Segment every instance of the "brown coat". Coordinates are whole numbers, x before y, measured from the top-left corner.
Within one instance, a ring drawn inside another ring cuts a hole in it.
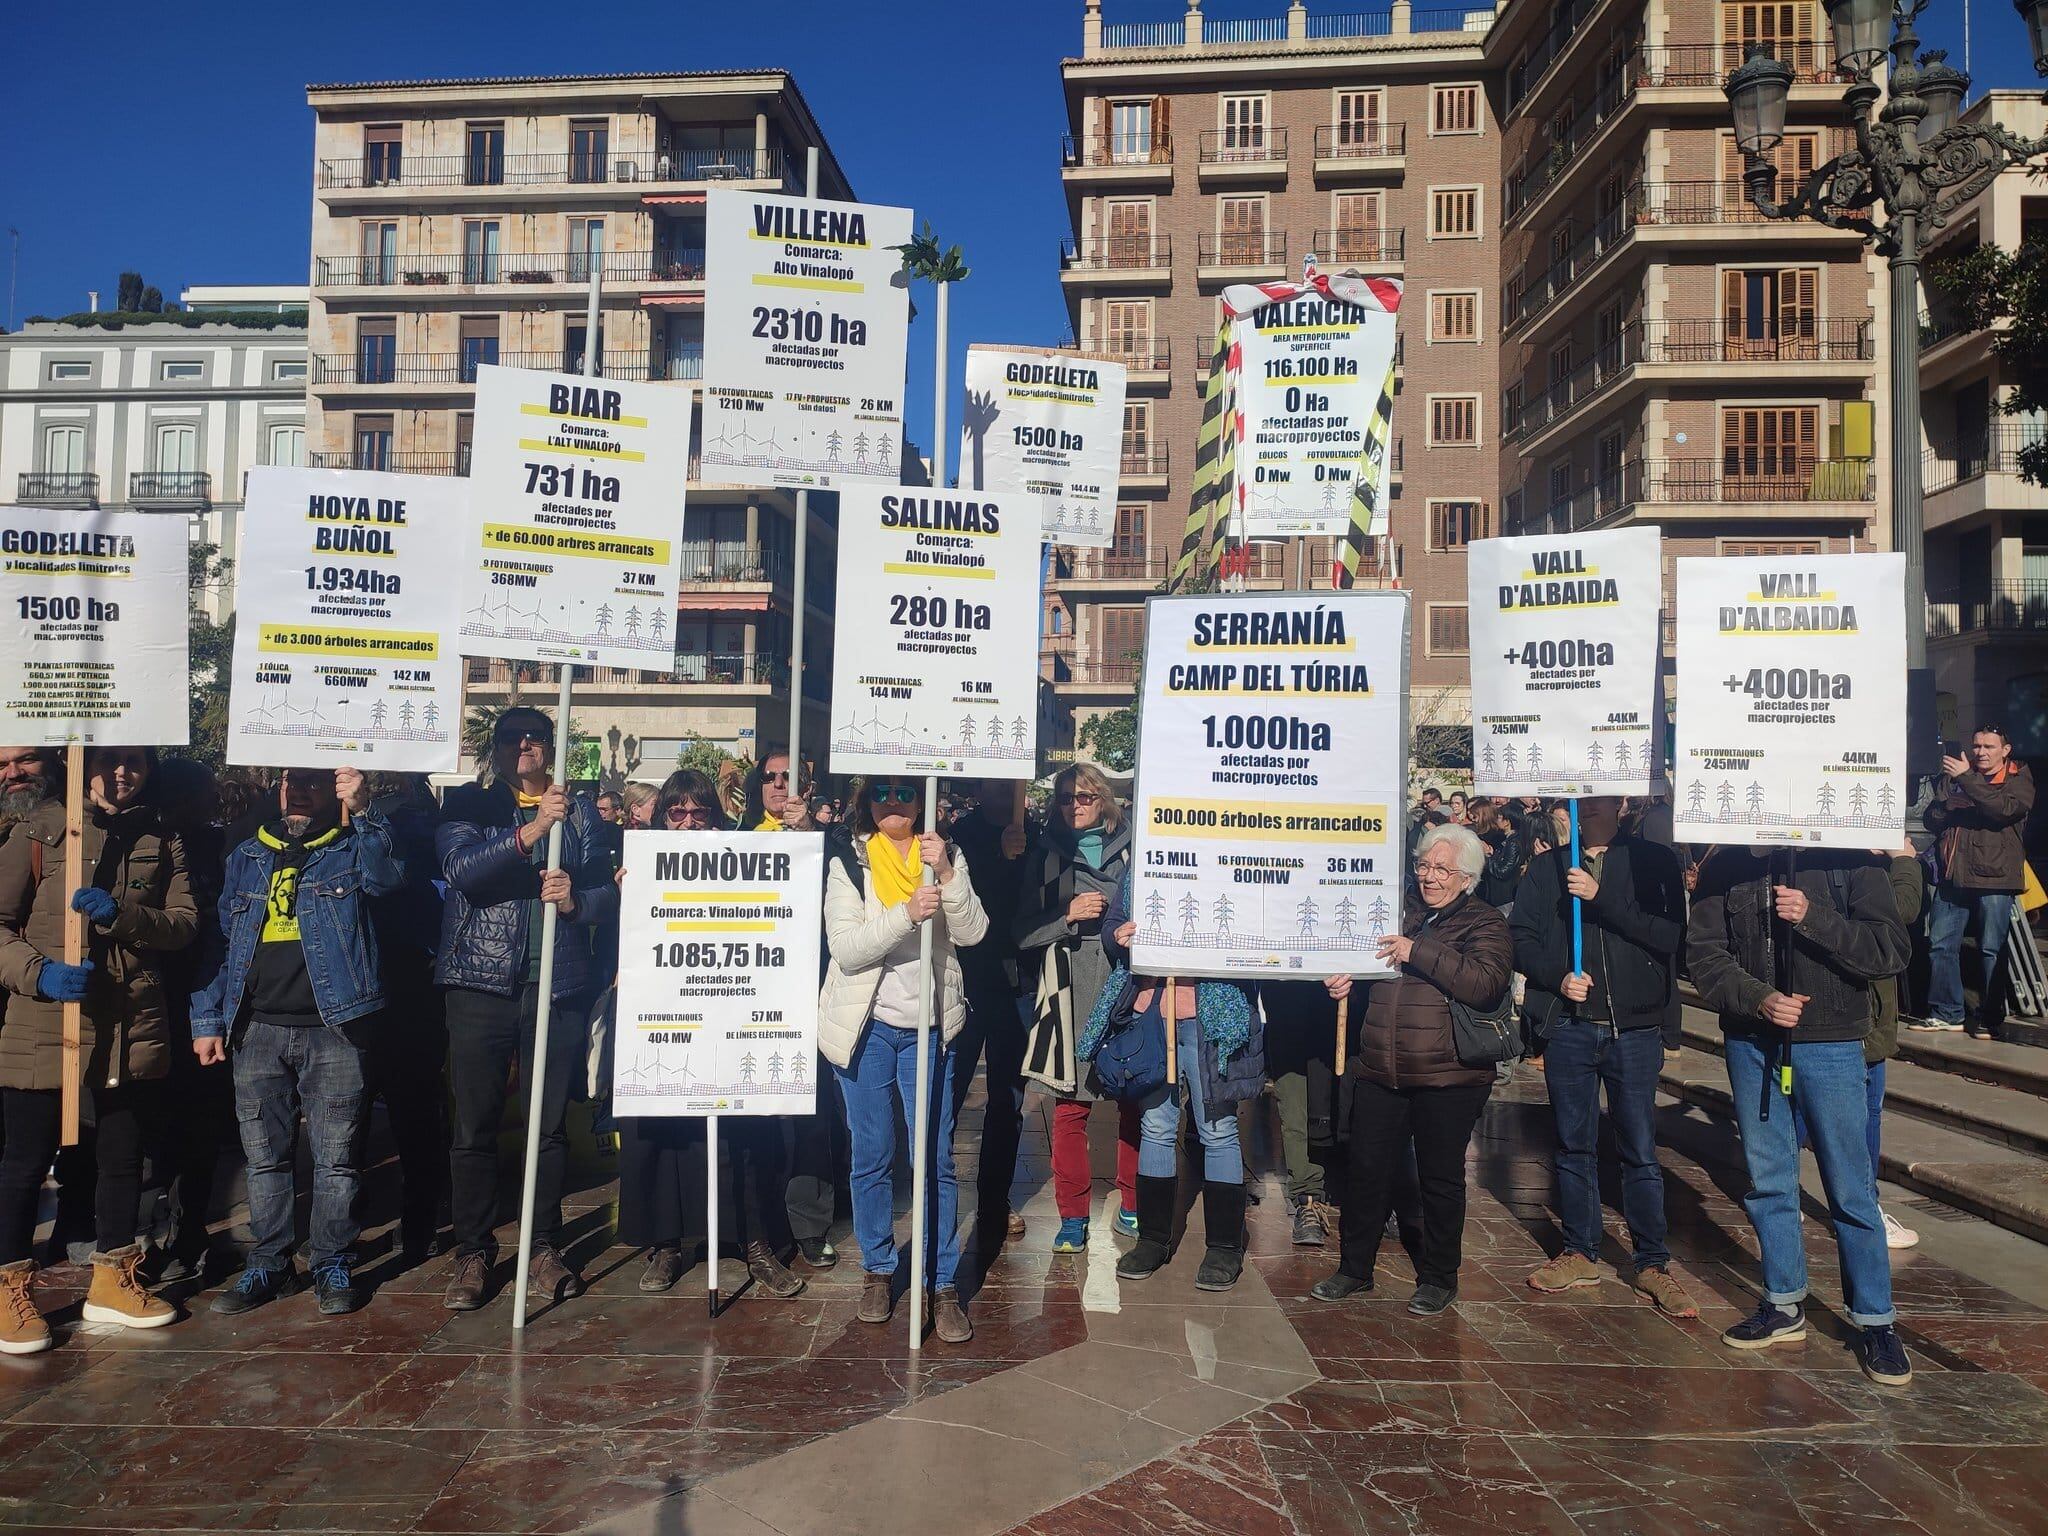
[[[163,828],[154,809],[143,805],[112,816],[89,809],[84,823],[82,857],[87,876],[74,880],[65,866],[63,805],[53,799],[35,810],[0,843],[0,985],[8,993],[0,1033],[0,1087],[54,1091],[62,1086],[62,1005],[37,997],[35,986],[45,958],[62,960],[64,920],[73,892],[88,881],[114,893],[120,908],[109,929],[87,926],[86,956],[96,967],[82,1010],[83,1081],[87,1088],[167,1075],[171,1011],[156,957],[189,946],[197,936],[200,916],[181,838]]]
[[[1480,1085],[1494,1081],[1494,1066],[1466,1067],[1456,1056],[1449,998],[1481,1011],[1497,1006],[1512,979],[1513,943],[1508,925],[1497,910],[1468,893],[1439,915],[1415,901],[1404,914],[1403,932],[1414,940],[1411,956],[1398,977],[1369,983],[1357,1052],[1351,1059],[1351,1071],[1388,1089]]]

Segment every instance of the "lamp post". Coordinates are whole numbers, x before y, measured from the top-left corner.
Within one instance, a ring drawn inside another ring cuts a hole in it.
[[[1995,123],[1957,124],[1970,77],[1948,65],[1941,50],[1920,57],[1915,21],[1931,0],[1824,0],[1839,68],[1851,75],[1843,96],[1855,133],[1855,146],[1815,169],[1783,202],[1776,200],[1776,169],[1768,157],[1783,139],[1794,70],[1758,43],[1725,82],[1751,203],[1768,219],[1813,219],[1830,227],[1857,230],[1890,260],[1892,543],[1905,556],[1909,707],[1926,713],[1913,721],[1909,755],[1916,760],[1933,745],[1932,690],[1926,660],[1919,364],[1919,272],[1922,238],[1991,184],[2002,171],[2048,151],[2048,139],[2022,140]],[[2027,27],[2037,70],[2048,75],[2048,0],[2014,0]],[[1872,77],[1888,52],[1894,61],[1884,88]]]

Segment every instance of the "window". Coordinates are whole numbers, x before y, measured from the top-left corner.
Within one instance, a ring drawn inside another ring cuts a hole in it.
[[[1462,396],[1432,396],[1429,401],[1429,434],[1431,446],[1476,446],[1478,441],[1478,397],[1474,395]]]
[[[390,470],[393,433],[393,418],[389,415],[356,415],[353,424],[353,461],[355,469]]]
[[[1749,45],[1764,44],[1776,58],[1800,70],[1812,70],[1825,60],[1817,59],[1816,5],[1810,0],[1724,0],[1720,8],[1723,75],[1743,64]]]
[[[364,221],[360,227],[361,269],[358,280],[365,285],[389,285],[397,282],[396,271],[398,224],[390,221]]]
[[[86,428],[80,424],[66,424],[47,427],[42,437],[44,471],[53,474],[83,474],[86,462]]]
[[[1337,262],[1370,262],[1382,259],[1383,194],[1377,191],[1340,193],[1333,196],[1334,225],[1328,258]]]
[[[89,381],[92,374],[92,365],[90,361],[82,360],[51,361],[48,370],[48,377],[51,382]]]
[[[1123,469],[1126,474],[1147,474],[1157,472],[1152,468],[1151,401],[1127,401],[1124,408],[1121,447]]]
[[[365,125],[363,179],[366,186],[394,185],[401,180],[402,164],[402,126],[397,124]]]
[[[1624,431],[1613,431],[1601,437],[1596,445],[1595,489],[1596,513],[1604,515],[1613,510],[1621,503],[1623,489],[1622,480],[1626,440]]]
[[[1432,189],[1430,238],[1477,238],[1480,233],[1479,189],[1474,187]]]
[[[1519,426],[1524,413],[1524,383],[1518,380],[1506,387],[1503,393],[1503,430],[1508,430]]]
[[[464,316],[459,322],[460,360],[461,381],[474,384],[479,366],[497,364],[499,360],[499,321],[497,316],[476,317]]]
[[[205,373],[205,364],[198,360],[166,360],[160,366],[160,378],[164,381],[196,381],[203,380]]]
[[[1813,359],[1819,356],[1817,302],[1819,268],[1751,269],[1724,272],[1724,330],[1722,355],[1729,360],[1764,359]]]
[[[1781,499],[1802,494],[1817,461],[1818,406],[1791,406],[1787,407],[1729,407],[1722,410],[1722,466],[1724,499]]]
[[[498,185],[504,182],[504,130],[502,124],[481,123],[468,125],[466,136],[465,180],[468,185]]]
[[[1749,558],[1772,558],[1817,555],[1823,553],[1820,539],[1786,539],[1770,540],[1724,539],[1718,542],[1717,553],[1721,555]]]
[[[1131,577],[1144,575],[1147,553],[1147,517],[1145,505],[1121,505],[1117,509],[1113,544],[1105,559],[1105,575],[1116,577]]]
[[[586,283],[595,267],[601,267],[605,244],[605,220],[599,216],[569,219],[569,252],[568,277],[571,282]]]
[[[608,124],[603,121],[570,123],[571,148],[568,180],[572,182],[604,182],[608,180]]]
[[[297,424],[272,425],[267,431],[265,463],[273,466],[300,467],[304,465],[305,449],[305,427]]]
[[[302,382],[307,378],[308,369],[306,359],[301,358],[293,359],[277,359],[272,361],[270,371],[271,381],[275,383]]]
[[[1473,540],[1491,536],[1490,509],[1486,502],[1461,500],[1457,501],[1433,501],[1429,503],[1429,547],[1431,551],[1463,551]]]
[[[1103,265],[1114,268],[1144,268],[1152,265],[1152,205],[1148,199],[1111,201],[1105,208],[1106,235],[1102,255]]]
[[[579,319],[569,322],[566,328],[566,341],[564,362],[561,372],[580,374],[584,371],[584,361],[587,330],[585,321]],[[603,317],[600,313],[597,343],[598,353],[596,374],[603,375]]]
[[[1222,96],[1219,106],[1222,132],[1219,159],[1226,161],[1262,161],[1267,157],[1266,138],[1267,97],[1260,95]]]
[[[1430,131],[1432,135],[1461,134],[1475,134],[1482,131],[1480,116],[1480,85],[1476,84],[1433,85],[1431,94]]]
[[[1227,197],[1220,200],[1219,215],[1220,236],[1217,256],[1218,264],[1229,266],[1255,266],[1264,264],[1268,259],[1265,226],[1266,204],[1263,197]]]
[[[1144,610],[1141,606],[1099,609],[1099,628],[1098,661],[1110,678],[1121,677],[1135,678],[1142,655],[1144,632]]]
[[[1116,162],[1141,164],[1153,159],[1155,148],[1164,148],[1163,144],[1155,144],[1154,102],[1150,100],[1112,102],[1110,109],[1109,157]],[[1162,139],[1165,127],[1163,120],[1157,127]]]
[[[1437,342],[1475,342],[1479,339],[1478,318],[1479,294],[1475,291],[1430,292],[1430,340]]]
[[[498,220],[465,220],[463,228],[463,282],[467,284],[490,284],[500,282],[501,226]]]
[[[1776,172],[1775,193],[1783,199],[1805,182],[1821,161],[1821,137],[1816,131],[1787,132],[1766,158]],[[1722,196],[1723,213],[1732,219],[1751,220],[1754,215],[1744,180],[1745,160],[1731,133],[1721,135]]]
[[[181,422],[158,424],[154,436],[153,470],[163,474],[180,474],[192,472],[197,469],[197,423]]]
[[[357,321],[357,384],[389,384],[395,382],[396,340],[396,322],[394,317],[363,317]]]
[[[1384,94],[1380,89],[1365,90],[1341,90],[1336,93],[1334,108],[1336,149],[1341,154],[1377,154],[1386,152],[1384,120]]]
[[[1547,381],[1549,387],[1554,390],[1568,381],[1573,371],[1573,346],[1569,340],[1554,349],[1549,353]]]
[[[1430,656],[1468,656],[1470,648],[1467,604],[1428,604],[1427,631],[1427,651]]]
[[[474,423],[473,412],[458,412],[456,418],[455,446],[456,452],[455,473],[465,477],[470,473]]]
[[[1153,350],[1153,310],[1150,300],[1115,300],[1104,302],[1101,314],[1102,328],[1099,343],[1102,350],[1114,356],[1149,360]]]
[[[1570,461],[1551,466],[1548,475],[1548,508],[1554,513],[1567,506],[1573,496],[1573,470]]]

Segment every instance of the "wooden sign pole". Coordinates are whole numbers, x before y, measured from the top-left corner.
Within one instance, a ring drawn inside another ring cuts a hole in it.
[[[1348,994],[1337,1001],[1336,1037],[1334,1071],[1336,1078],[1341,1079],[1346,1071],[1348,1035]]]
[[[72,908],[68,893],[83,884],[82,844],[85,794],[84,785],[85,746],[75,742],[67,747],[65,803],[66,815],[62,870],[65,883],[63,946],[65,963],[75,967],[85,960],[85,915]],[[82,1080],[81,1042],[82,1036],[81,1003],[73,1001],[62,1004],[61,1038],[62,1042],[61,1124],[60,1145],[76,1146],[80,1135]]]
[[[1177,983],[1174,977],[1170,976],[1165,980],[1164,989],[1165,1052],[1165,1081],[1170,1086],[1177,1081]]]

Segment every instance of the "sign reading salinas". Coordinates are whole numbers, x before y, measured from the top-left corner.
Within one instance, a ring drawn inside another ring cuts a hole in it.
[[[895,485],[901,480],[903,402],[910,295],[897,249],[912,238],[912,214],[905,209],[714,188],[707,193],[704,411],[701,454],[704,479],[763,487],[831,488],[855,481]]]
[[[1659,533],[1652,527],[1612,531],[1478,540],[1467,547],[1476,789],[1481,793],[1573,797],[1654,793],[1661,777],[1656,728],[1661,590]]]
[[[813,1110],[817,984],[822,926],[823,842],[817,833],[766,833],[631,831],[625,836],[612,1101],[619,1115],[808,1114]]]
[[[1682,558],[1677,564],[1678,747],[1674,778],[1675,837],[1702,843],[1776,843],[1860,849],[1896,847],[1903,841],[1906,795],[1904,556],[1897,554]]]
[[[1339,592],[1152,598],[1148,603],[1135,804],[1133,969],[1156,976],[1387,974],[1376,941],[1399,930],[1405,855],[1398,821],[1404,797],[1409,608],[1406,592]]]
[[[1025,497],[849,485],[840,492],[837,609],[842,619],[835,636],[830,749],[833,769],[841,773],[975,774],[1001,778],[1030,778],[1036,771],[1039,522],[1036,509]]]
[[[227,761],[234,764],[309,767],[326,765],[413,772],[454,771],[460,758],[461,664],[453,642],[460,600],[450,574],[462,564],[466,487],[458,478],[262,467],[250,470],[237,567],[240,610],[234,645]]]
[[[1013,350],[976,345],[969,350],[966,372],[966,413],[961,446],[962,480],[977,489],[1019,494],[1036,501],[1046,540],[1071,546],[1109,547],[1114,541],[1127,374],[1124,365],[1057,351]]]

